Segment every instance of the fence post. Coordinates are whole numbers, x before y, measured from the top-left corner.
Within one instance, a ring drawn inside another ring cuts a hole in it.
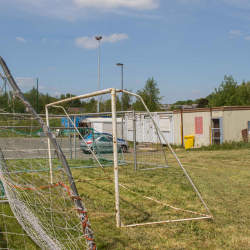
[[[136,172],[137,170],[137,155],[136,140],[136,121],[135,112],[133,109],[133,135],[134,151],[134,168]]]

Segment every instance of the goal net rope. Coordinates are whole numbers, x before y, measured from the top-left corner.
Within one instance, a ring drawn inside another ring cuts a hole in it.
[[[0,98],[5,100],[7,104],[6,109],[1,109],[0,124],[0,177],[4,192],[6,197],[2,196],[0,201],[2,206],[2,210],[0,214],[1,226],[0,230],[3,235],[6,249],[30,249],[39,247],[43,249],[96,249],[94,237],[87,214],[87,211],[79,195],[72,175],[65,156],[58,143],[54,135],[45,124],[42,118],[38,116],[28,101],[17,86],[6,65],[1,57],[0,62],[5,76],[1,75],[5,86],[0,88]],[[50,166],[48,152],[48,138],[50,138],[51,148],[58,157],[52,162],[53,180],[52,184],[50,178]],[[21,104],[28,113],[22,114],[16,114],[15,111]],[[20,225],[13,222],[13,218],[16,218]],[[44,137],[39,136],[42,130]],[[3,93],[3,88],[7,88],[5,93]]]

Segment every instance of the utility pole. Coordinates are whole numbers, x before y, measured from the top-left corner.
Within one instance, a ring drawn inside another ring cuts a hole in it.
[[[98,92],[100,89],[100,41],[102,38],[102,36],[97,37],[97,35],[95,38],[98,42],[99,40],[99,44],[98,57]],[[99,113],[99,96],[96,98],[98,98],[97,101],[97,113]]]

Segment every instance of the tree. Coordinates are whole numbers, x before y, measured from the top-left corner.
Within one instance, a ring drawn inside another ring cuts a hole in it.
[[[130,107],[132,103],[132,96],[126,93],[123,93],[123,110],[126,111],[129,109],[130,109]],[[132,90],[130,90],[124,89],[130,92],[132,92]]]
[[[92,97],[89,101],[89,102],[86,103],[86,113],[92,113],[96,112],[97,106],[97,101],[93,98]]]
[[[160,110],[160,101],[162,98],[158,95],[160,95],[160,91],[158,87],[157,89],[157,82],[152,78],[151,80],[149,77],[143,89],[137,91],[137,94],[141,96],[144,101],[150,112],[154,112],[155,111]],[[139,111],[145,111],[145,109],[141,101],[142,100],[137,99],[135,103],[132,106],[134,110]]]
[[[240,98],[238,94],[239,94],[237,90],[238,90],[237,82],[234,80],[232,76],[227,77],[225,74],[224,79],[218,89],[216,87],[214,92],[209,96],[209,106],[215,107],[220,106],[231,106],[242,105],[240,101]]]
[[[249,80],[246,84],[245,80],[243,80],[242,84],[238,86],[237,92],[238,96],[237,94],[238,99],[237,97],[238,102],[237,100],[237,105],[241,106],[242,105],[246,105],[246,106],[250,105],[250,84]]]
[[[207,98],[201,98],[197,100],[197,102],[198,100],[197,105],[198,103],[197,108],[203,108],[208,107],[209,101],[209,99]]]

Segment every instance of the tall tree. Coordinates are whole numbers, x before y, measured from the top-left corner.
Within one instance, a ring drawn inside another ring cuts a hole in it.
[[[218,106],[232,106],[239,105],[240,101],[239,103],[238,88],[237,83],[233,78],[232,76],[227,77],[225,74],[224,79],[218,89],[216,88],[215,87],[215,92],[209,95],[209,106],[213,106],[211,107]]]
[[[137,91],[137,94],[141,96],[148,108],[150,112],[152,112],[160,110],[160,100],[162,99],[160,96],[160,91],[158,87],[157,88],[157,83],[153,78],[148,78],[148,79],[143,89]],[[145,111],[145,109],[142,103],[138,98],[135,103],[133,105],[133,109],[137,111]]]
[[[123,93],[123,110],[126,111],[129,109],[130,109],[130,108],[132,104],[132,96],[126,93]],[[132,92],[132,90],[128,89],[130,90],[124,89],[130,92]]]
[[[198,102],[197,105],[198,103],[197,108],[203,108],[208,107],[209,101],[209,99],[207,98],[201,98],[196,101]]]

